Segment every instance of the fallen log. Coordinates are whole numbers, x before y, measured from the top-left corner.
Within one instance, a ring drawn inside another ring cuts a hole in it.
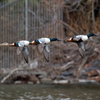
[[[5,83],[6,80],[10,78],[13,74],[15,74],[16,71],[23,71],[28,70],[28,71],[33,69],[31,68],[27,68],[23,67],[21,68],[16,68],[13,70],[1,80],[1,84]],[[47,74],[47,73],[43,71],[38,70],[34,72],[32,72],[32,74],[37,75],[44,75],[46,78]]]

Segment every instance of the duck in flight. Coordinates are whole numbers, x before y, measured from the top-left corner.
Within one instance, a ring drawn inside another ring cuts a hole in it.
[[[21,52],[27,64],[29,62],[28,59],[29,52],[28,49],[28,45],[32,44],[31,41],[23,40],[21,40],[14,43],[8,45],[11,46],[17,47],[17,54],[18,56]]]
[[[96,34],[90,33],[86,35],[77,35],[68,39],[67,41],[69,42],[73,42],[77,43],[78,47],[79,47],[79,51],[81,56],[84,57],[83,51],[84,53],[86,51],[86,47],[85,46],[84,41],[87,41],[90,37],[95,36],[99,36]]]
[[[38,39],[33,41],[29,44],[33,44],[38,45],[38,50],[41,54],[42,52],[44,56],[47,61],[49,62],[50,58],[50,47],[49,43],[55,41],[62,41],[60,39],[56,38],[40,38]]]

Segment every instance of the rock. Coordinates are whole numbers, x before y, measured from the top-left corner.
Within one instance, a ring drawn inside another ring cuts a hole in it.
[[[89,70],[81,74],[80,78],[85,79],[87,79],[91,77],[95,77],[99,75],[99,74],[98,70],[94,70],[93,69]]]
[[[33,82],[35,84],[40,80],[34,75],[30,75],[29,82]]]
[[[91,67],[94,69],[100,69],[100,60],[99,59],[96,59],[92,62]]]
[[[93,76],[94,77],[99,76],[100,73],[98,72],[100,68],[100,60],[99,59],[95,59],[91,64],[90,67],[84,70],[81,75],[81,78],[84,78],[83,76],[86,76],[85,79],[86,79],[86,77],[88,78],[87,79],[91,77],[91,80]],[[94,78],[93,77],[93,79],[94,79]]]
[[[95,77],[91,77],[88,79],[93,80],[97,82],[100,82],[100,75]]]
[[[69,82],[69,80],[55,80],[54,79],[53,84],[68,84]]]
[[[100,75],[98,73],[94,73],[89,77],[94,77]]]
[[[91,80],[79,79],[78,82],[81,83],[96,83],[96,81],[95,80]]]
[[[32,84],[34,83],[29,81],[28,84]]]
[[[88,77],[88,75],[86,71],[85,70],[81,70],[80,73],[80,78],[83,79],[87,79]]]
[[[52,79],[50,78],[42,78],[40,81],[40,83],[45,84],[52,84]]]
[[[22,84],[22,81],[15,81],[14,84]]]
[[[73,76],[73,73],[71,72],[65,71],[61,73],[61,75],[66,76]]]
[[[67,77],[63,75],[60,75],[56,76],[56,79],[59,80],[63,80],[67,79]]]
[[[89,76],[87,77],[92,77],[100,75],[99,74],[97,70],[92,70],[85,73]]]
[[[80,71],[83,73],[93,70],[95,69],[92,68],[87,68],[87,69]]]
[[[45,75],[35,75],[40,79],[45,78]]]

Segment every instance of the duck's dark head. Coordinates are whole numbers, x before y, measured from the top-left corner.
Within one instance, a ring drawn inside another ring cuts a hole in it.
[[[94,36],[99,36],[97,34],[89,33],[87,36],[89,37]]]
[[[50,41],[62,41],[60,39],[56,38],[50,38]]]

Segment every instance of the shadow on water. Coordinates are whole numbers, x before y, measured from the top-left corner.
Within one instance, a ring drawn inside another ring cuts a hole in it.
[[[0,85],[0,100],[100,100],[100,85],[92,85],[94,84],[86,85],[77,85],[73,84],[71,85]]]

